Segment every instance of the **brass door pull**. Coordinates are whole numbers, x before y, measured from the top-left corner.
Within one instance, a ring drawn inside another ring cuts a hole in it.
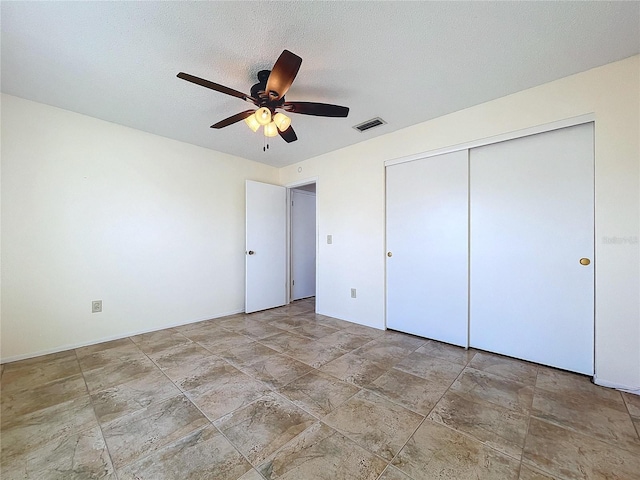
[[[388,257],[392,257],[393,253],[392,255],[392,252],[389,251],[387,254]]]
[[[590,264],[591,263],[589,258],[581,258],[579,262],[581,265],[586,266]]]

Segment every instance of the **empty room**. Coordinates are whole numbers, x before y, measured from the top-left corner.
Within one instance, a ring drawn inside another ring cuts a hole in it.
[[[640,2],[214,1],[0,1],[0,9],[0,398],[0,477],[4,479],[424,480],[429,479],[563,480],[640,479]]]

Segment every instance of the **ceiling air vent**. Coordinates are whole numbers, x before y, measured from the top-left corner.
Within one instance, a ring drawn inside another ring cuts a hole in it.
[[[378,117],[377,117],[354,126],[355,129],[361,132],[363,132],[372,128],[377,127],[386,123],[385,121]]]

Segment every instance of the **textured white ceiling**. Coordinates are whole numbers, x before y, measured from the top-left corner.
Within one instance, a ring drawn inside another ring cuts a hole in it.
[[[1,86],[3,92],[275,166],[283,166],[524,89],[637,54],[640,50],[640,2],[133,2],[1,2]],[[270,68],[285,47],[303,58],[301,69],[286,98],[290,101],[315,101],[350,106],[349,118],[324,118],[291,114],[298,141],[288,145],[278,137],[271,140],[268,153],[262,152],[263,136],[250,131],[243,122],[215,131],[209,125],[249,107],[249,103],[175,78],[180,70],[248,93],[258,71]],[[362,134],[350,127],[378,115],[389,123]]]

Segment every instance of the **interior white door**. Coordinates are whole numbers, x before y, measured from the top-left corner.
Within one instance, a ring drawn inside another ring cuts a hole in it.
[[[474,347],[572,371],[592,375],[594,370],[594,266],[580,264],[581,258],[594,259],[594,175],[593,124],[585,124],[478,148],[470,150],[470,344]]]
[[[468,151],[465,150],[386,167],[387,220],[387,327],[401,331],[466,347],[468,338]]]
[[[287,301],[286,268],[286,191],[284,187],[246,180],[246,262],[245,311],[248,313],[284,305]]]
[[[291,193],[291,278],[292,282],[291,291],[292,301],[313,296],[315,295],[316,281],[316,197],[314,193],[293,189]]]

